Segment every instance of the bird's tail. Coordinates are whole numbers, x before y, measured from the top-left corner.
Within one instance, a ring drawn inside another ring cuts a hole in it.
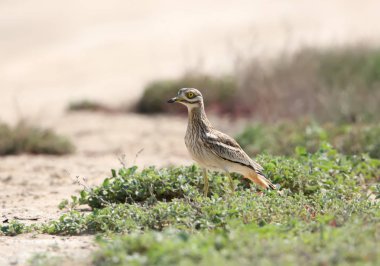
[[[276,188],[274,184],[268,179],[265,176],[262,172],[251,171],[251,173],[246,177],[261,187],[265,189],[271,189],[276,190]]]

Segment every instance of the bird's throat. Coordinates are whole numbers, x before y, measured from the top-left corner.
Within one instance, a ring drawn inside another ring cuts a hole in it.
[[[199,106],[193,107],[192,108],[188,108],[188,126],[191,127],[198,127],[204,129],[211,127],[211,124],[208,119],[205,112],[203,103]]]

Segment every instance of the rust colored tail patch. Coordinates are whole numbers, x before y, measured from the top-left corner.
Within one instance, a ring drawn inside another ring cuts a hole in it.
[[[268,179],[261,173],[257,173],[253,171],[247,176],[246,177],[259,186],[264,189],[271,189],[275,190],[276,188],[269,179]]]

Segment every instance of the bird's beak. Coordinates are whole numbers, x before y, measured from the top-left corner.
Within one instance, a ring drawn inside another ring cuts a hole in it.
[[[176,97],[170,99],[169,98],[168,103],[173,103],[178,101],[178,98]]]

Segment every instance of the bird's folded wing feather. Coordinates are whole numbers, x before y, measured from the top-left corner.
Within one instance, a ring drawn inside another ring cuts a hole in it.
[[[205,143],[212,152],[219,157],[226,160],[248,166],[252,167],[254,170],[259,171],[263,170],[262,166],[254,161],[244,152],[240,146],[234,139],[227,135],[221,132],[216,131],[206,133]]]

